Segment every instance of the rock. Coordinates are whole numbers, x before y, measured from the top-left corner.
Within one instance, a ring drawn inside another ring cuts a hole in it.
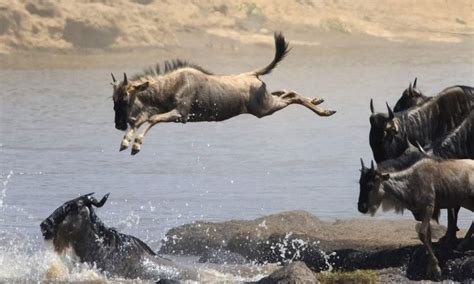
[[[243,264],[248,263],[248,260],[240,254],[232,252],[225,250],[213,250],[206,253],[197,260],[201,263],[227,264]]]
[[[119,29],[110,21],[105,20],[102,18],[93,18],[88,20],[67,18],[63,33],[63,38],[67,41],[72,43],[75,47],[92,48],[104,48],[110,46],[116,39],[119,35]]]
[[[263,284],[286,283],[317,283],[318,281],[315,274],[308,268],[304,262],[293,262],[286,265],[282,268],[273,272],[273,273],[257,282]]]
[[[220,223],[198,222],[181,226],[168,231],[160,249],[160,253],[165,254],[198,255],[203,255],[214,250],[225,250],[238,253],[250,259],[255,251],[254,249],[262,243],[266,243],[271,236],[278,236],[283,237],[290,233],[302,236],[310,236],[321,230],[322,223],[318,218],[308,212],[300,211],[293,211],[271,215],[253,220],[229,221]]]
[[[153,3],[154,0],[130,0],[133,2],[143,5],[147,5]]]
[[[442,271],[442,279],[447,279],[457,281],[463,281],[474,280],[474,251],[461,252],[454,250],[441,248],[440,246],[434,245],[433,248],[435,254],[439,262],[439,265]],[[429,259],[425,246],[419,246],[413,253],[411,256],[407,266],[407,277],[412,280],[436,280],[428,275],[427,270]]]
[[[25,8],[29,13],[33,15],[37,15],[41,17],[49,17],[49,18],[58,16],[59,15],[59,11],[52,3],[42,0],[44,1],[35,1],[25,4]]]

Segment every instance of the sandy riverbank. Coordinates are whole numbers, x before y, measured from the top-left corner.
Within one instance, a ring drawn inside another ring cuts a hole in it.
[[[9,54],[26,51],[44,51],[56,53],[77,53],[98,50],[109,52],[149,47],[168,49],[184,45],[181,34],[208,35],[230,39],[242,43],[271,43],[273,30],[283,30],[288,33],[312,34],[323,33],[350,35],[364,35],[396,41],[461,42],[474,35],[473,2],[468,0],[420,0],[415,2],[407,0],[397,1],[355,1],[343,0],[323,1],[305,0],[276,2],[268,0],[239,1],[231,2],[218,0],[204,1],[116,0],[74,1],[26,0],[14,1],[0,0],[0,54]],[[308,40],[303,37],[293,44],[316,45],[320,42]]]

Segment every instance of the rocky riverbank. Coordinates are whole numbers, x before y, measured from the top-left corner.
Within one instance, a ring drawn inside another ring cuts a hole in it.
[[[301,261],[314,272],[330,270],[339,271],[352,271],[360,269],[378,270],[383,277],[407,277],[412,280],[430,279],[426,272],[427,260],[424,247],[420,244],[415,230],[416,222],[406,220],[354,219],[331,222],[322,221],[315,216],[303,211],[292,211],[267,216],[253,220],[235,220],[219,223],[201,222],[185,225],[172,229],[167,233],[160,250],[163,254],[189,255],[200,256],[202,262],[242,264],[246,262],[287,264],[296,261]],[[463,252],[447,249],[435,244],[434,248],[439,259],[443,274],[443,278],[459,281],[474,279],[474,241],[470,248]],[[445,227],[433,224],[433,241],[444,235]],[[389,269],[397,269],[398,275]],[[287,268],[285,274],[294,269]]]

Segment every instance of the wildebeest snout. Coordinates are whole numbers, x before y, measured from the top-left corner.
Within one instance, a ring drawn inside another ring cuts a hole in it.
[[[54,227],[52,223],[51,225],[51,220],[47,219],[40,224],[41,232],[45,240],[50,240],[54,238]]]
[[[368,204],[366,203],[358,203],[358,211],[361,213],[366,214],[368,211]]]

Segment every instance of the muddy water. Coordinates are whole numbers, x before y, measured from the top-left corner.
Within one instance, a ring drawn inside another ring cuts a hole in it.
[[[94,192],[100,195],[111,192],[108,204],[97,213],[108,224],[126,233],[131,233],[158,249],[160,240],[169,228],[197,220],[220,221],[231,219],[250,219],[285,210],[303,209],[325,219],[361,217],[356,208],[360,156],[370,161],[371,153],[368,143],[369,117],[369,99],[374,98],[377,110],[384,110],[385,100],[393,105],[411,80],[417,76],[419,88],[431,96],[448,86],[457,84],[474,85],[472,44],[456,45],[376,44],[365,42],[357,45],[343,44],[326,47],[295,47],[289,57],[270,75],[262,78],[272,90],[292,89],[304,95],[326,98],[323,106],[339,111],[333,117],[323,118],[300,106],[293,106],[261,120],[246,114],[221,123],[165,124],[156,126],[145,139],[142,150],[136,157],[118,150],[123,133],[114,129],[109,71],[121,74],[125,66],[61,69],[4,69],[0,71],[1,84],[0,101],[0,280],[40,280],[55,257],[42,242],[38,224],[63,202],[83,193]],[[258,47],[256,52],[246,49],[226,54],[197,52],[194,57],[198,63],[217,73],[235,73],[248,70],[267,63],[274,52],[270,47]],[[78,272],[65,277],[70,280],[90,279],[96,272],[92,269],[76,268]],[[470,224],[472,214],[462,210],[459,224],[465,228]],[[262,272],[256,267],[253,271],[232,279],[254,279]],[[385,212],[376,218],[412,218],[407,212],[404,217]],[[126,68],[129,73],[147,64],[144,59]]]

